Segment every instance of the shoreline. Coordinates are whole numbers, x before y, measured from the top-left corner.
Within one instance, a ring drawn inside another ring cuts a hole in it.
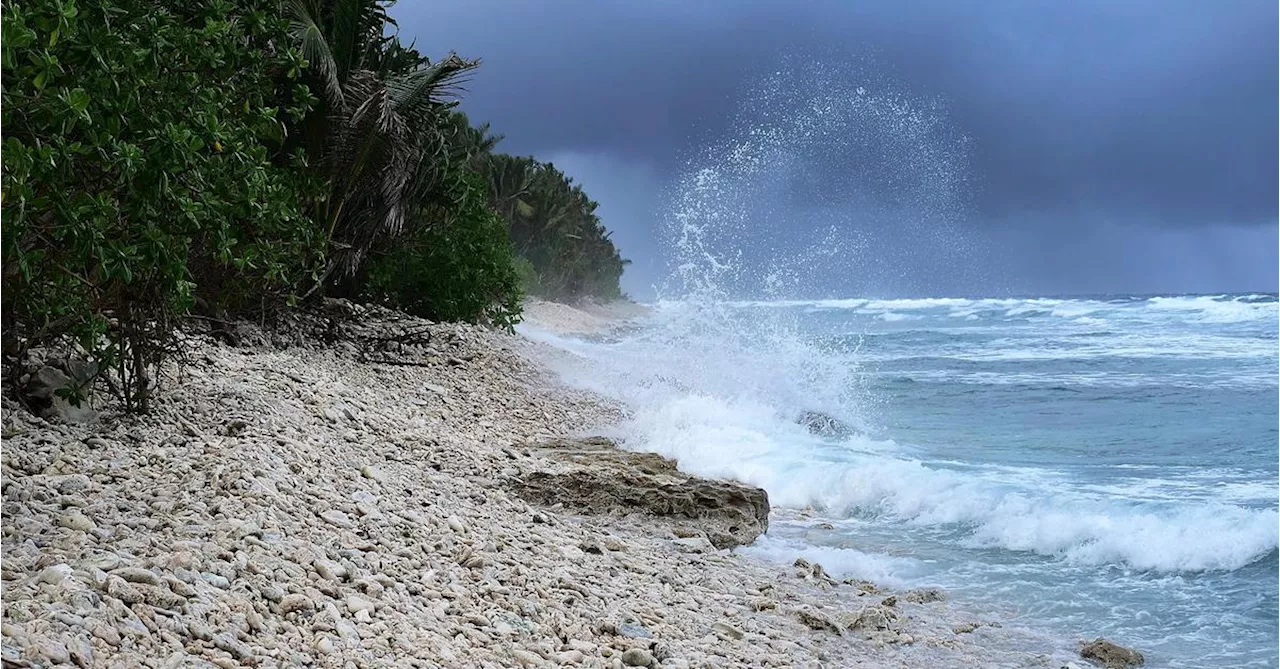
[[[223,345],[207,334],[192,334],[189,365],[172,369],[151,415],[81,424],[49,424],[4,399],[4,659],[95,666],[493,666],[801,666],[1060,667],[1076,659],[1039,636],[975,616],[925,591],[895,592],[861,581],[837,581],[815,564],[778,565],[681,539],[671,522],[648,515],[587,515],[528,502],[513,487],[528,473],[553,467],[537,448],[555,439],[592,435],[620,418],[624,408],[563,386],[536,362],[532,339],[460,325],[381,320],[386,314],[356,307],[367,320],[355,329],[376,334],[402,327],[426,331],[425,340],[369,360],[361,345],[343,339],[325,348]],[[579,329],[592,321],[565,311]]]

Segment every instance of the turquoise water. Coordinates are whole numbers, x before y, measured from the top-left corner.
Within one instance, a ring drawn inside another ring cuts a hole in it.
[[[766,559],[788,560],[805,553],[833,571],[899,585],[940,585],[963,604],[999,612],[1003,620],[1065,639],[1105,636],[1146,652],[1150,667],[1277,667],[1278,546],[1278,305],[1274,294],[1001,299],[835,300],[776,302],[661,303],[640,327],[608,339],[575,339],[528,331],[570,353],[555,362],[569,382],[614,395],[634,411],[617,433],[629,447],[670,454],[691,472],[740,478],[767,488],[775,505],[815,509],[809,519],[778,522],[750,551]],[[816,436],[794,421],[802,411],[823,411],[853,426],[852,436]]]

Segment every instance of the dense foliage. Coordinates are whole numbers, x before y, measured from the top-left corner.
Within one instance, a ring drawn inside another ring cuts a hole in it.
[[[626,263],[620,256],[595,211],[598,207],[573,180],[549,163],[541,163],[531,158],[490,153],[479,168],[488,176],[491,204],[508,223],[511,238],[520,256],[527,260],[533,271],[532,282],[527,288],[530,292],[556,299],[568,299],[585,296],[606,299],[620,298],[619,281]]]
[[[309,98],[293,81],[306,65],[269,2],[197,0],[177,4],[150,0],[37,0],[3,4],[3,303],[5,352],[73,337],[99,366],[114,370],[114,386],[129,408],[146,408],[149,371],[165,348],[176,317],[199,299],[212,304],[261,303],[282,296],[311,271],[317,258],[314,227],[299,205],[312,183],[297,161],[280,153],[285,121],[307,114]]]
[[[176,319],[194,311],[215,319],[269,315],[292,304],[329,295],[381,301],[433,319],[482,321],[507,326],[516,321],[523,291],[556,298],[617,297],[623,263],[583,190],[551,165],[493,152],[500,138],[455,110],[461,84],[479,62],[452,55],[433,61],[397,38],[386,0],[35,0],[3,2],[3,183],[3,340],[8,367],[34,347],[71,346],[130,409],[146,409],[154,367],[173,348]]]
[[[370,260],[362,293],[366,298],[412,313],[424,314],[445,320],[480,320],[502,326],[512,326],[519,318],[521,290],[505,223],[499,215],[489,208],[483,180],[472,172],[457,183],[459,208],[450,219],[423,215],[418,220],[436,222],[416,225],[389,249]]]

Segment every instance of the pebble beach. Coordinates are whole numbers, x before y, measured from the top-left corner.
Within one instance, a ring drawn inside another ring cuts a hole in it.
[[[770,509],[762,490],[680,474],[675,463],[590,437],[623,416],[627,408],[561,385],[538,360],[547,353],[519,335],[454,324],[438,324],[345,304],[346,319],[331,343],[243,327],[234,336],[198,330],[186,334],[187,357],[165,369],[154,411],[138,417],[102,410],[41,418],[8,397],[3,404],[3,658],[5,667],[625,667],[1073,667],[1069,649],[954,605],[940,590],[893,591],[871,582],[839,578],[807,560],[769,564],[734,551],[767,527],[767,514],[804,514],[804,510]],[[617,314],[541,306],[529,314],[541,326],[579,332],[616,322]]]

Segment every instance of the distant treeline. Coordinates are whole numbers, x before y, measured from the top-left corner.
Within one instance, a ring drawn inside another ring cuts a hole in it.
[[[587,195],[554,165],[494,152],[500,138],[456,110],[465,79],[480,63],[453,54],[434,61],[399,39],[385,0],[3,0],[3,128],[3,336],[6,361],[19,361],[32,346],[72,345],[90,359],[129,408],[145,408],[151,371],[171,346],[176,321],[190,312],[216,319],[262,318],[327,295],[381,303],[432,319],[478,321],[507,327],[518,318],[524,292],[555,298],[617,298],[624,264]]]

